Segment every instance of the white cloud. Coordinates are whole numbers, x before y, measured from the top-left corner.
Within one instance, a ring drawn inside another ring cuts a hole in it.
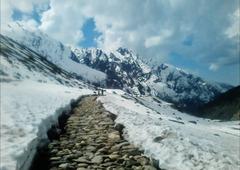
[[[123,42],[122,37],[115,37],[113,32],[110,30],[109,30],[105,32],[105,38],[102,36],[98,37],[97,40],[98,47],[102,48],[103,49],[104,49],[109,52],[118,48],[119,47],[123,46],[124,45]]]
[[[229,38],[233,38],[234,37],[239,36],[240,32],[240,23],[239,25],[240,17],[240,8],[238,8],[234,13],[230,15],[231,22],[232,22],[231,26],[229,26],[225,33],[227,34]]]
[[[33,0],[20,0],[22,1],[16,0],[1,0],[1,27],[2,29],[6,29],[8,23],[14,22],[12,16],[15,10],[21,11],[23,14],[23,19],[19,22],[23,22],[20,24],[27,24],[26,27],[29,27],[31,23],[31,28],[33,25],[38,26],[34,23],[34,19],[29,17],[28,15],[32,13],[34,9],[35,6],[39,6],[38,7],[46,5],[49,1],[50,0],[37,0],[39,1]],[[37,28],[36,26],[35,28]]]
[[[236,41],[225,33],[227,29],[232,26],[232,16],[237,7],[237,0],[227,1],[220,3],[216,0],[210,2],[206,0],[196,1],[183,0],[179,1],[174,0],[168,1],[163,0],[153,1],[143,1],[131,0],[126,3],[114,0],[103,2],[91,0],[80,9],[83,11],[83,15],[94,18],[96,25],[98,31],[102,33],[98,40],[98,45],[105,49],[112,49],[121,46],[132,48],[143,56],[150,57],[161,62],[168,59],[171,53],[174,52],[184,56],[192,58],[196,60],[207,64],[216,62],[220,59],[219,65],[229,64],[228,60],[233,61],[237,59],[236,52]],[[191,47],[183,44],[184,40],[191,35],[193,38]],[[239,20],[235,20],[235,23],[239,23]],[[224,58],[226,62],[223,62]]]
[[[173,33],[169,30],[163,30],[161,34],[162,35],[152,36],[148,38],[147,37],[144,43],[144,46],[147,48],[159,45],[167,41],[165,40],[170,37],[172,34]]]
[[[147,48],[154,46],[159,45],[160,42],[161,44],[162,40],[160,36],[154,36],[147,38],[145,41],[144,46]]]
[[[209,67],[210,70],[212,71],[216,71],[220,68],[219,67],[217,64],[213,63],[211,63]]]
[[[83,25],[86,20],[85,16],[82,14],[81,7],[85,4],[80,1],[68,0],[69,1],[61,0],[51,0],[50,4],[50,8],[42,14],[41,23],[42,23],[39,27],[39,29],[46,33],[50,35],[54,38],[59,40],[67,44],[73,45],[77,45],[83,38],[83,34],[81,30],[81,29]]]
[[[38,24],[35,20],[31,19],[27,20],[24,20],[17,22],[22,25],[23,25],[25,29],[32,31],[36,31],[37,29]]]

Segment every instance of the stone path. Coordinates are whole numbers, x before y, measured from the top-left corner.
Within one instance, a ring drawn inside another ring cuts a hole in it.
[[[117,130],[121,130],[121,126],[114,127],[114,116],[106,113],[101,104],[96,101],[96,97],[92,96],[83,98],[78,104],[76,108],[74,108],[73,113],[66,123],[65,129],[66,131],[61,135],[59,140],[52,141],[48,146],[50,153],[50,169],[55,170],[59,169],[64,170],[113,170],[157,170],[153,167],[153,163],[146,157],[135,147],[122,138],[121,133]]]

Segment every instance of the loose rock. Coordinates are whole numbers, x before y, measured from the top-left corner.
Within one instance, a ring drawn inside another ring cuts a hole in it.
[[[99,164],[103,162],[103,157],[99,155],[100,156],[97,156],[93,157],[92,162],[93,163]]]

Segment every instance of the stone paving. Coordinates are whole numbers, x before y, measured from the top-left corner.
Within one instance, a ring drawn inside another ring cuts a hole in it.
[[[48,146],[50,154],[50,170],[121,170],[156,170],[152,161],[148,158],[137,148],[124,139],[121,134],[121,129],[124,128],[120,125],[116,126],[114,122],[114,116],[104,110],[101,103],[97,102],[95,95],[90,97],[86,97],[81,100],[73,110],[73,113],[67,121],[65,128],[65,132],[61,134],[59,140],[53,140]]]

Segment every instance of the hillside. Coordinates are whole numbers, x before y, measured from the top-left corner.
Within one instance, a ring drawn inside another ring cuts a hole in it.
[[[104,85],[106,76],[105,74],[99,71],[90,68],[83,64],[77,63],[72,59],[76,58],[75,54],[71,51],[71,49],[60,42],[37,30],[38,31],[30,31],[26,29],[20,24],[19,23],[15,23],[13,24],[8,25],[8,30],[3,30],[1,34],[10,38],[16,42],[31,50],[40,55],[50,62],[54,64],[63,70],[75,75],[79,76],[86,81],[90,82]]]
[[[199,115],[202,116],[213,119],[228,120],[240,120],[240,86],[236,86],[238,87],[233,88],[222,94],[215,99],[206,104],[200,108]]]
[[[30,80],[45,83],[52,83],[64,85],[74,87],[72,86],[82,88],[87,86],[82,82],[84,78],[80,75],[73,74],[66,71],[60,67],[51,62],[41,55],[40,55],[27,47],[5,36],[0,35],[1,40],[0,45],[1,45],[1,49],[0,53],[1,61],[0,76],[1,82],[6,82],[17,81]]]

